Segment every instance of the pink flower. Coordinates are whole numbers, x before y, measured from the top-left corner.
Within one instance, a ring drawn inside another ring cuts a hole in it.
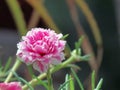
[[[22,88],[19,82],[13,82],[9,83],[0,83],[0,90],[22,90]]]
[[[40,72],[45,72],[48,68],[49,64],[54,65],[61,63],[62,60],[64,60],[64,55],[63,51],[65,47],[66,41],[60,39],[64,36],[61,34],[56,34],[53,30],[40,28],[34,28],[26,34],[27,35],[22,37],[22,41],[17,44],[18,50],[16,55],[24,62],[28,65],[33,64],[33,68],[34,68]]]

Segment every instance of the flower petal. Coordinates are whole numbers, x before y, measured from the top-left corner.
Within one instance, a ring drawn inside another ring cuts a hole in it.
[[[0,90],[22,90],[22,88],[19,82],[12,82],[8,83],[0,83]]]
[[[33,68],[38,71],[42,73],[42,72],[46,72],[48,67],[47,65],[41,62],[37,61],[33,63]]]

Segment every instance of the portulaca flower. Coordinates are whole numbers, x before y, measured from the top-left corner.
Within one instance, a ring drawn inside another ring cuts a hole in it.
[[[61,63],[62,60],[64,60],[64,55],[63,51],[65,47],[66,42],[65,40],[61,40],[61,39],[63,36],[62,34],[58,34],[53,31],[54,30],[39,28],[33,28],[32,30],[28,31],[29,32],[25,35],[27,36],[23,36],[21,42],[20,42],[17,44],[18,50],[16,55],[25,63],[28,65],[32,64],[34,68],[40,72],[44,72],[48,69],[48,65],[52,65],[56,64],[54,65]]]
[[[12,82],[8,83],[0,83],[0,90],[22,90],[22,88],[19,82]]]

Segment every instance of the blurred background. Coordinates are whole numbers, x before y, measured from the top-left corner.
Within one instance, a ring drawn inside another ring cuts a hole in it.
[[[119,70],[120,66],[120,53],[119,49],[120,43],[120,1],[118,0],[0,0],[0,60],[5,61],[9,58],[9,56],[15,57],[16,49],[17,51],[16,44],[20,41],[21,35],[25,35],[26,32],[33,27],[37,27],[50,28],[56,30],[56,32],[62,32],[65,36],[65,34],[69,34],[69,37],[67,37],[67,41],[72,51],[74,48],[74,43],[77,41],[80,36],[84,35],[85,37],[82,47],[84,55],[85,54],[89,54],[89,53],[93,54],[93,55],[88,63],[87,62],[83,62],[77,63],[82,69],[82,70],[78,72],[78,74],[80,78],[85,85],[87,90],[89,86],[86,82],[86,78],[88,78],[92,70],[94,70],[97,72],[98,80],[102,77],[104,80],[102,88],[102,90],[120,90],[119,84],[120,78],[120,74]],[[67,56],[65,57],[69,56],[69,51],[67,51]]]

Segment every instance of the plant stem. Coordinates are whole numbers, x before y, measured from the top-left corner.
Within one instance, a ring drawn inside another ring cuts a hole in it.
[[[71,57],[67,59],[67,60],[60,64],[55,67],[51,68],[50,71],[51,74],[65,67],[69,64],[73,63],[75,61],[76,57],[72,55],[71,56]],[[31,86],[35,86],[37,83],[37,79],[32,79],[29,83]],[[42,74],[38,76],[38,79],[43,79],[48,75],[46,73],[42,73]],[[25,84],[22,88],[22,90],[28,90],[28,86],[26,85]]]
[[[48,67],[47,74],[48,86],[49,90],[54,90],[53,86],[52,79],[50,71],[50,67],[49,69]]]
[[[6,83],[10,81],[11,77],[13,76],[13,72],[15,72],[17,68],[18,68],[21,63],[20,60],[16,59],[16,61],[9,74],[4,82]]]

